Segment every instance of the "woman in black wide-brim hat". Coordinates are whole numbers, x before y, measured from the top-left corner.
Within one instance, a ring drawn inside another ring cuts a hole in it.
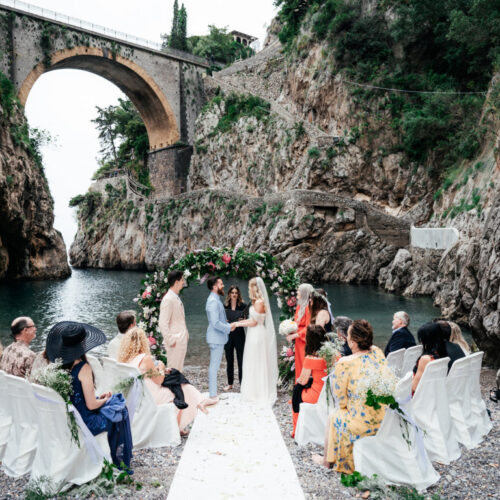
[[[122,410],[122,421],[111,421],[101,411],[102,407],[109,401],[112,396],[109,392],[96,397],[94,386],[94,374],[86,359],[85,353],[106,342],[105,334],[100,330],[90,325],[71,321],[62,321],[53,326],[49,332],[46,342],[46,352],[49,360],[53,362],[61,360],[63,367],[69,371],[72,377],[73,393],[70,400],[80,414],[93,436],[107,431],[111,454],[114,464],[120,466],[122,462],[129,469],[132,453],[132,442],[129,419],[126,407]]]

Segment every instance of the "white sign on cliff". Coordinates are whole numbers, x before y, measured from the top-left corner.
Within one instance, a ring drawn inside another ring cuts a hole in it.
[[[430,249],[446,250],[454,245],[459,239],[459,231],[454,228],[421,228],[411,227],[411,247]]]

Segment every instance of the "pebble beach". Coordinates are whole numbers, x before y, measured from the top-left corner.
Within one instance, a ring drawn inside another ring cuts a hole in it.
[[[493,428],[477,449],[469,450],[461,447],[462,454],[460,458],[449,465],[445,466],[434,464],[441,476],[437,484],[428,489],[428,498],[437,493],[443,499],[474,500],[498,498],[498,486],[500,482],[500,425],[500,405],[489,400],[489,392],[495,385],[495,371],[487,368],[482,370],[481,377],[482,393],[493,422]],[[356,489],[344,487],[340,482],[340,475],[332,471],[314,464],[311,460],[311,453],[322,453],[321,447],[311,444],[300,448],[291,437],[292,425],[291,421],[290,396],[287,391],[279,391],[278,400],[273,409],[285,442],[290,454],[306,499],[315,500],[361,498],[362,492]],[[169,448],[137,450],[132,461],[135,481],[143,485],[139,491],[135,486],[128,487],[124,493],[111,495],[115,498],[129,498],[149,500],[166,498],[185,444],[188,438],[184,437],[180,446]],[[28,478],[12,479],[0,471],[0,499],[13,499],[24,498]],[[190,382],[203,392],[208,391],[207,382],[208,378],[207,367],[185,366],[185,373]],[[223,387],[226,383],[224,363],[219,373],[219,387]],[[78,498],[71,495],[71,490],[66,498]],[[239,391],[237,382],[234,390]]]

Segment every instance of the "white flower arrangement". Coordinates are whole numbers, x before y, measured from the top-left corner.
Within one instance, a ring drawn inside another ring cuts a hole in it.
[[[183,273],[183,278],[187,281],[192,274],[188,269],[185,269]]]
[[[287,320],[282,321],[279,327],[279,331],[280,335],[285,336],[297,332],[298,328],[297,323],[294,321],[289,319]]]
[[[397,384],[398,379],[390,369],[386,367],[386,369],[380,370],[365,370],[362,374],[361,382],[358,385],[358,394],[364,396],[368,395],[369,390],[374,396],[381,397],[387,397],[394,396],[394,392]]]

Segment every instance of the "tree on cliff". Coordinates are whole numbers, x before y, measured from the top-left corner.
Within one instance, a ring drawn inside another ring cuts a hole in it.
[[[118,105],[113,105],[103,108],[97,107],[97,116],[92,122],[96,124],[101,147],[99,161],[100,168],[93,176],[97,178],[112,170],[126,168],[132,171],[141,183],[149,186],[149,178],[145,160],[146,155],[149,148],[149,142],[146,129],[141,117],[131,101],[127,99],[119,99]]]
[[[162,34],[161,37],[163,39],[162,48],[168,47],[184,51],[188,51],[187,34],[187,11],[183,3],[180,9],[178,7],[178,0],[175,0],[173,7],[173,17],[170,35]]]

